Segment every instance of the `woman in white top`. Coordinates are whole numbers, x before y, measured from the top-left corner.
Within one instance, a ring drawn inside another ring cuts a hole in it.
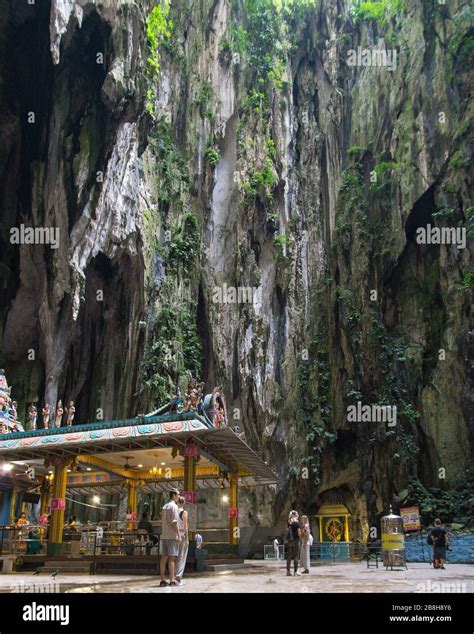
[[[179,545],[178,558],[177,556],[175,579],[181,586],[182,582],[181,580],[184,573],[189,545],[188,528],[188,513],[184,510],[185,498],[181,495],[178,500],[178,525],[181,538]]]
[[[310,566],[310,546],[312,541],[311,537],[311,533],[308,516],[304,515],[301,518],[301,543],[300,564],[303,568],[303,574],[308,574]]]

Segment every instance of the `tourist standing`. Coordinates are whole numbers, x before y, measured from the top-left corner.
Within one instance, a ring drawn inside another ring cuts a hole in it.
[[[310,566],[310,555],[311,533],[308,516],[304,515],[301,518],[301,552],[300,563],[303,568],[303,574],[308,574]]]
[[[287,530],[287,576],[291,576],[290,566],[293,559],[294,573],[295,576],[302,573],[298,573],[298,564],[300,553],[300,548],[301,526],[298,513],[296,510],[292,510],[289,515]]]
[[[188,514],[186,510],[184,510],[185,500],[184,496],[180,496],[178,500],[178,523],[181,540],[179,546],[179,550],[176,565],[176,573],[175,578],[179,585],[183,585],[182,580],[185,568],[189,544],[188,529]]]
[[[160,566],[160,572],[161,576],[160,587],[171,586],[177,586],[179,585],[175,578],[175,564],[179,550],[179,544],[181,540],[178,522],[179,516],[177,502],[179,498],[179,491],[174,489],[169,492],[169,502],[162,507],[162,525],[161,546],[162,548]],[[166,566],[168,562],[170,584],[165,581]]]
[[[446,549],[448,545],[448,536],[446,531],[442,526],[442,521],[438,518],[434,520],[434,527],[428,537],[428,543],[432,545],[433,549],[433,565],[435,569],[445,569],[444,565],[446,558]]]

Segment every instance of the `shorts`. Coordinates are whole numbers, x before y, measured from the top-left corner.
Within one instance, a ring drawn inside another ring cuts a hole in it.
[[[162,557],[177,557],[179,550],[179,542],[175,539],[161,539],[162,548],[162,552],[161,550]]]

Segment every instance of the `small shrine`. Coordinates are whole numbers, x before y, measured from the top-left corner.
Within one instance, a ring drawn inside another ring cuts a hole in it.
[[[345,505],[340,503],[334,503],[330,504],[325,504],[321,507],[316,515],[319,526],[319,543],[320,541],[319,556],[320,559],[336,560],[349,560],[350,554],[349,518],[351,514]]]
[[[349,520],[350,514],[347,508],[344,504],[324,504],[319,510],[316,516],[319,523],[319,538],[321,542],[349,542]]]

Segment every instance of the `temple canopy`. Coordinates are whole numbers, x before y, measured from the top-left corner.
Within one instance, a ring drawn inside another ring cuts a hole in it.
[[[207,486],[223,472],[235,473],[241,480],[242,484],[274,484],[278,481],[272,469],[229,427],[215,428],[209,425],[208,419],[196,412],[173,413],[123,420],[100,422],[63,428],[39,430],[8,434],[0,437],[0,461],[33,461],[42,460],[53,465],[56,458],[72,459],[76,469],[86,465],[113,476],[125,477],[144,481],[145,490],[161,490],[166,487],[166,481],[181,480],[179,454],[184,455],[185,448],[190,442],[195,444],[199,458],[196,476],[198,480],[206,481]],[[165,462],[170,472],[150,474],[148,465]],[[133,458],[133,463],[124,468],[127,454]],[[145,486],[154,483],[154,487]],[[138,464],[144,465],[141,470]]]

